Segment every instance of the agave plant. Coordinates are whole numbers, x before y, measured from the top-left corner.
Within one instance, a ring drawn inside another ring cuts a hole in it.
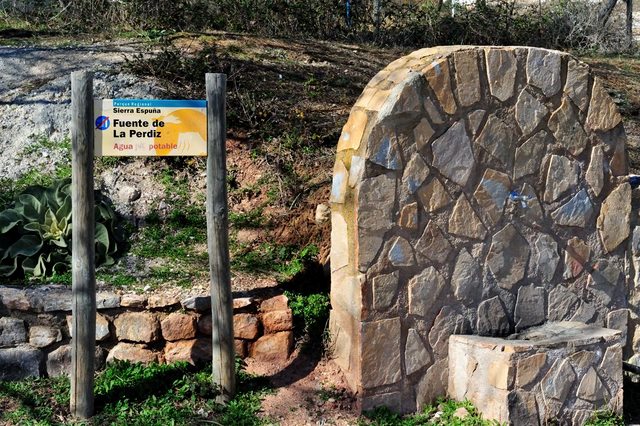
[[[70,179],[64,179],[53,183],[50,187],[35,186],[28,188],[16,198],[12,206],[0,213],[0,276],[17,276],[24,275],[43,276],[62,272],[69,267],[71,260],[71,245],[72,225]],[[122,241],[122,235],[117,225],[115,212],[99,192],[95,193],[95,239],[96,265],[114,264],[114,256],[118,249],[118,243]]]

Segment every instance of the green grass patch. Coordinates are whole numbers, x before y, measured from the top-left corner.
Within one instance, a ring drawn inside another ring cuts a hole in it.
[[[618,415],[611,411],[597,411],[585,424],[585,426],[623,426],[625,423],[622,415]]]
[[[318,247],[312,244],[302,248],[298,248],[294,246],[282,245],[276,245],[268,243],[263,243],[254,248],[250,248],[239,245],[232,245],[231,265],[235,270],[263,274],[275,274],[279,280],[288,280],[304,270],[306,263],[315,257],[318,252]]]
[[[387,407],[379,407],[372,411],[366,412],[358,422],[358,426],[417,426],[421,425],[464,426],[497,426],[501,424],[493,420],[485,420],[472,404],[468,401],[459,402],[451,400],[440,400],[434,405],[430,405],[426,407],[420,412],[412,415],[402,416],[389,410]],[[455,415],[456,410],[464,408],[468,413],[466,417],[460,418]],[[439,412],[438,416],[434,415]]]
[[[96,412],[92,421],[92,425],[189,425],[214,424],[255,426],[266,424],[265,420],[258,417],[262,396],[270,390],[264,379],[246,374],[238,368],[237,373],[238,391],[236,397],[225,405],[214,403],[218,388],[211,383],[211,366],[195,368],[185,363],[178,363],[169,365],[153,364],[147,366],[116,361],[96,376],[94,388]],[[11,425],[48,425],[71,424],[69,409],[69,398],[70,386],[68,377],[23,380],[16,382],[0,382],[0,400],[10,404],[15,409],[0,412],[0,423]]]

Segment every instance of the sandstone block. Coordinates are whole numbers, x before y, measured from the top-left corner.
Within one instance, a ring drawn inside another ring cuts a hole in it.
[[[588,96],[589,82],[589,70],[587,65],[572,59],[569,59],[568,64],[567,77],[564,91],[582,111],[586,111],[589,100]]]
[[[385,274],[374,277],[372,281],[373,305],[374,309],[379,310],[384,310],[390,306],[395,298],[398,289],[399,271],[396,270],[389,274]]]
[[[245,358],[246,358],[248,354],[247,345],[247,341],[240,339],[234,339],[234,351],[235,355],[240,357],[244,359]]]
[[[526,68],[527,74],[527,83],[541,89],[545,96],[550,97],[556,94],[561,89],[561,55],[557,52],[540,49],[529,49]]]
[[[445,282],[441,274],[433,267],[428,267],[419,274],[413,277],[409,281],[409,313],[414,315],[425,316],[432,308],[429,302],[431,300],[437,300],[445,285]]]
[[[482,222],[471,206],[463,192],[459,197],[454,207],[452,214],[449,219],[449,232],[453,234],[462,236],[473,239],[481,240],[485,237],[487,230]]]
[[[539,277],[543,283],[552,283],[560,258],[558,251],[558,246],[554,239],[549,234],[538,234],[533,242],[531,246],[531,260],[529,266],[531,273]]]
[[[284,331],[272,334],[268,334],[261,337],[251,345],[250,352],[251,357],[261,361],[271,361],[282,362],[287,360],[293,348],[293,331]]]
[[[529,258],[530,251],[528,243],[520,234],[510,222],[493,236],[486,262],[497,281],[499,286],[506,289],[510,289],[524,277],[527,263]]]
[[[568,201],[551,213],[551,216],[558,225],[579,227],[584,228],[592,223],[592,217],[594,212],[594,208],[586,190],[582,189]]]
[[[46,358],[46,369],[48,377],[57,377],[63,375],[70,375],[71,355],[71,345],[63,345],[48,354]],[[106,354],[104,349],[99,346],[95,346],[95,366],[96,370],[101,370],[104,366]]]
[[[361,109],[354,109],[350,115],[348,121],[344,126],[338,144],[337,152],[349,149],[357,150],[360,145],[368,120],[367,113]]]
[[[605,251],[610,253],[618,247],[630,235],[631,192],[631,186],[627,183],[623,183],[614,189],[605,200],[602,204],[600,214],[597,220],[597,226]]]
[[[157,319],[153,314],[146,312],[127,312],[119,315],[114,321],[117,339],[134,342],[141,342],[148,343],[157,340],[160,336],[160,326]]]
[[[482,289],[482,279],[480,266],[478,263],[464,247],[460,252],[456,260],[454,270],[451,279],[451,283],[456,299],[468,304],[476,301]]]
[[[511,182],[508,175],[491,169],[487,169],[474,193],[474,196],[478,204],[484,213],[484,217],[488,218],[489,223],[494,225],[498,223],[502,216],[507,198],[508,199],[511,187]]]
[[[176,312],[174,312],[161,321],[161,327],[162,335],[166,341],[170,341],[185,340],[194,338],[196,334],[196,318],[192,315]]]
[[[568,97],[564,97],[561,105],[551,116],[548,123],[550,129],[553,133],[557,142],[566,149],[570,153],[574,156],[577,156],[583,152],[587,145],[587,136],[579,120],[577,113],[574,109]]]
[[[128,361],[134,363],[142,363],[147,364],[160,361],[159,360],[158,354],[149,349],[145,345],[139,344],[135,344],[120,342],[109,351],[106,362],[109,363],[117,360]]]
[[[404,356],[406,369],[406,374],[410,375],[418,371],[427,365],[431,364],[432,360],[431,356],[426,348],[424,343],[415,329],[409,329],[407,339]]]
[[[552,155],[549,164],[547,173],[545,190],[543,198],[545,202],[550,203],[557,200],[566,193],[578,186],[579,168],[578,164],[574,163],[566,157],[557,155]]]
[[[164,349],[164,358],[166,363],[187,362],[192,365],[200,365],[211,361],[212,351],[211,347],[212,343],[210,339],[194,339],[190,340],[183,340],[167,343]]]
[[[397,237],[390,243],[390,249],[388,255],[389,260],[393,266],[411,266],[415,264],[415,257],[414,252],[412,247],[407,240],[401,237]]]
[[[279,295],[263,300],[260,304],[260,312],[266,312],[278,310],[284,310],[288,309],[288,298],[284,295]]]
[[[344,203],[347,191],[349,175],[343,161],[337,160],[334,166],[332,184],[329,201],[332,203],[336,203],[340,204]]]
[[[402,185],[407,192],[413,195],[426,179],[429,174],[429,169],[423,158],[419,153],[415,153],[408,162],[405,168],[402,179]]]
[[[26,291],[24,289],[8,287],[4,286],[0,286],[0,304],[10,311],[14,310],[23,311],[28,311],[32,306],[29,298]]]
[[[54,343],[62,341],[62,334],[59,328],[50,327],[46,326],[31,326],[29,330],[29,344],[37,348],[44,348]]]
[[[601,146],[595,146],[592,150],[589,165],[585,177],[595,196],[598,196],[602,190],[604,183],[604,154]]]
[[[147,302],[147,307],[152,309],[157,308],[165,308],[177,305],[180,303],[179,299],[175,296],[164,294],[155,294],[149,296]]]
[[[418,256],[421,259],[425,258],[432,262],[440,264],[444,263],[446,261],[453,249],[451,245],[436,223],[430,220],[425,228],[424,232],[415,244],[415,248]]]
[[[113,293],[107,292],[98,292],[96,295],[96,309],[100,310],[105,309],[110,309],[119,308],[121,304],[120,305],[121,297],[118,295]]]
[[[293,318],[291,309],[273,311],[262,314],[262,323],[266,334],[276,333],[276,332],[292,330],[293,328]]]
[[[581,273],[584,268],[584,266],[589,260],[591,251],[588,245],[577,237],[572,237],[567,243],[565,254],[565,271],[563,275],[565,279],[576,277]]]
[[[507,49],[501,49],[487,48],[485,52],[487,74],[491,94],[501,101],[505,101],[513,95],[515,82],[517,63],[515,56],[511,50]]]
[[[591,99],[587,119],[587,125],[593,130],[597,130],[604,131],[612,129],[618,125],[623,120],[615,104],[604,88],[600,79],[596,78],[592,90]]]
[[[211,315],[203,315],[198,319],[197,323],[198,331],[203,334],[206,335],[210,336],[212,332],[212,319]]]
[[[109,338],[111,334],[108,319],[103,315],[98,313],[96,316],[96,341],[103,341]],[[69,335],[73,337],[73,318],[70,314],[66,318]]]
[[[401,379],[400,343],[401,325],[399,317],[372,322],[362,323],[362,340],[371,343],[362,353],[362,385],[364,389],[395,383]]]
[[[147,297],[143,295],[131,294],[126,294],[121,297],[120,304],[123,307],[144,308],[147,302]]]
[[[473,172],[475,161],[470,140],[466,132],[463,120],[459,121],[454,124],[441,136],[432,143],[433,159],[433,166],[438,169],[441,174],[461,186],[465,186],[466,182]]]
[[[250,314],[237,314],[233,316],[234,337],[243,339],[252,340],[258,337],[260,331],[258,318],[254,315]]]
[[[456,112],[457,106],[453,94],[451,82],[450,70],[447,57],[435,61],[428,66],[423,72],[429,84],[433,90],[445,113],[452,115]]]
[[[508,316],[501,301],[497,295],[491,299],[485,300],[479,304],[477,315],[477,331],[479,335],[492,336],[507,336],[511,330]]]
[[[427,146],[435,132],[429,123],[427,119],[423,118],[414,129],[414,138],[418,151],[423,151]],[[352,162],[353,165],[353,159]]]
[[[447,206],[453,201],[442,184],[435,176],[428,184],[422,186],[417,192],[418,197],[425,209],[429,212],[434,212]]]
[[[478,58],[476,50],[469,50],[465,51],[460,51],[453,54],[456,73],[455,75],[457,90],[457,98],[461,106],[470,106],[477,102],[481,99],[479,71],[478,66]]]
[[[513,166],[515,152],[517,145],[518,137],[514,130],[501,119],[492,114],[489,117],[483,129],[475,142],[478,146],[482,147],[485,151],[499,162],[505,171],[511,171]]]
[[[518,98],[516,105],[515,116],[516,120],[522,131],[523,135],[527,135],[534,131],[543,119],[548,114],[548,110],[545,105],[525,89],[523,89]]]
[[[193,296],[183,300],[180,302],[183,309],[192,310],[199,312],[208,312],[211,308],[211,296]],[[235,304],[235,298],[234,300],[234,306]]]
[[[518,360],[517,364],[516,385],[522,388],[526,388],[533,384],[535,379],[539,377],[547,360],[547,353],[538,353]]]
[[[525,176],[537,173],[540,169],[541,162],[546,150],[546,146],[549,139],[548,133],[543,130],[541,130],[531,137],[520,146],[516,148],[513,172],[514,178],[518,179]]]
[[[516,332],[532,326],[542,324],[545,320],[545,292],[543,287],[536,287],[532,284],[529,286],[524,286],[519,289],[516,304],[514,317]]]

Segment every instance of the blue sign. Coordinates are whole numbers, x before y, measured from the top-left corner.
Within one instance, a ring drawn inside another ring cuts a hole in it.
[[[108,116],[104,116],[102,115],[98,117],[97,116],[95,123],[97,129],[102,130],[107,130],[110,126],[110,120]]]

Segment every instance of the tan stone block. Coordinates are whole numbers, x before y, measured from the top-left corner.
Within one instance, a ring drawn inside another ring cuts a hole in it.
[[[427,146],[433,136],[435,132],[429,123],[427,119],[423,118],[414,129],[413,133],[415,141],[419,151],[423,151]]]
[[[630,230],[631,196],[631,186],[627,183],[623,183],[611,191],[611,192],[602,204],[600,214],[596,223],[605,251],[609,253],[616,249],[629,236]]]
[[[233,310],[234,312],[242,310],[249,309],[253,306],[254,302],[253,298],[249,297],[244,297],[240,298],[234,298],[232,304],[233,302]]]
[[[233,316],[233,321],[234,337],[243,339],[252,340],[259,336],[259,323],[258,319],[255,315],[249,314],[237,314]]]
[[[599,78],[595,78],[594,81],[589,109],[587,117],[587,125],[593,130],[605,131],[610,130],[617,126],[622,120],[622,118],[615,104],[604,88],[602,82]]]
[[[524,388],[534,383],[534,380],[539,376],[542,371],[547,359],[546,353],[539,353],[528,357],[517,360],[516,386],[519,388]]]
[[[395,383],[401,379],[400,341],[401,329],[400,318],[389,319],[366,323],[362,323],[362,341],[368,344],[362,348],[362,388],[367,389],[383,385],[387,385]]]
[[[350,149],[358,150],[368,121],[367,113],[363,110],[354,108],[351,113],[346,123],[343,128],[338,144],[337,150],[338,152]]]
[[[161,323],[161,329],[164,339],[168,341],[173,341],[191,339],[195,337],[196,333],[196,318],[192,315],[175,312],[165,318]]]
[[[329,201],[333,203],[341,204],[345,202],[345,199],[347,191],[349,178],[349,173],[347,169],[342,161],[338,159],[335,163],[333,171],[333,175],[332,184]]]
[[[595,196],[599,196],[604,184],[604,154],[601,146],[595,146],[592,150],[589,164],[585,178],[592,190]]]
[[[512,386],[514,376],[513,373],[514,370],[512,365],[504,363],[502,360],[497,360],[489,365],[488,374],[488,383],[492,386],[499,389],[505,390],[509,390]]]
[[[457,95],[459,103],[463,106],[470,106],[481,100],[479,71],[478,66],[478,56],[476,50],[457,51],[453,54],[456,73],[455,74],[457,89]]]
[[[250,353],[251,357],[261,361],[277,361],[282,362],[287,360],[293,348],[293,331],[284,331],[273,334],[268,334],[261,337],[255,342],[251,344]]]
[[[276,333],[275,332],[291,330],[293,329],[293,318],[291,309],[284,310],[280,310],[267,312],[262,315],[262,323],[266,334]]]
[[[120,342],[110,350],[107,359],[107,363],[117,360],[148,364],[149,363],[158,362],[159,360],[158,354],[147,348],[145,345]]]
[[[400,215],[399,224],[400,226],[409,230],[416,230],[418,226],[418,206],[416,202],[403,206]]]
[[[278,295],[265,300],[261,302],[260,307],[260,312],[266,312],[278,310],[284,310],[288,309],[288,298],[284,295]]]
[[[435,94],[444,112],[450,115],[455,114],[457,107],[453,93],[451,83],[450,69],[449,67],[448,58],[445,57],[434,61],[430,64],[422,71]]]
[[[428,370],[416,387],[416,406],[419,411],[423,410],[426,406],[433,404],[438,398],[446,394],[447,390],[448,376],[449,371],[448,366],[448,360],[445,358],[436,361]]]
[[[582,111],[586,111],[589,100],[588,96],[589,80],[589,69],[587,65],[573,59],[569,59],[568,64],[567,77],[564,91]]]
[[[527,75],[527,83],[540,89],[546,97],[550,97],[556,94],[561,89],[561,80],[562,76],[561,69],[561,57],[559,52],[544,49],[534,48],[530,48],[528,53],[526,69]]]
[[[590,367],[587,372],[583,377],[577,389],[577,397],[584,400],[594,403],[605,401],[610,396],[604,384],[593,367]]]
[[[572,237],[567,243],[565,254],[565,271],[563,277],[566,279],[577,277],[583,270],[585,264],[589,261],[591,251],[588,245],[583,241],[576,237]]]
[[[54,327],[42,326],[34,325],[29,328],[29,345],[39,348],[44,348],[54,343],[62,341],[62,334],[59,328]]]
[[[487,230],[482,222],[471,206],[463,192],[458,199],[448,222],[449,228],[449,232],[453,234],[462,236],[473,239],[482,240],[486,236]]]
[[[212,350],[212,343],[210,339],[194,339],[192,340],[184,340],[173,342],[167,342],[164,351],[164,356],[166,364],[178,362],[186,362],[192,365],[196,365],[211,362]]]
[[[567,149],[573,156],[577,156],[583,152],[587,145],[588,140],[587,135],[579,121],[578,115],[568,97],[564,96],[561,105],[557,110],[553,112],[548,122],[549,128],[553,133],[558,143]]]
[[[491,94],[501,101],[505,101],[513,96],[517,66],[517,62],[514,54],[511,49],[506,49],[486,48],[485,53],[487,76]]]
[[[147,303],[147,307],[152,309],[155,308],[164,308],[174,306],[179,304],[180,302],[179,298],[175,296],[163,294],[156,294],[148,297]]]
[[[160,325],[155,315],[147,312],[128,312],[121,314],[115,318],[114,323],[117,338],[120,340],[149,343],[157,340],[160,336]]]
[[[331,214],[331,250],[330,248],[331,268],[332,272],[340,269],[348,265],[350,256],[349,243],[350,239],[349,237],[347,224],[342,214],[336,211],[332,211]]]
[[[415,244],[416,250],[418,257],[422,257],[434,262],[441,264],[445,262],[453,250],[452,246],[443,233],[433,220],[430,220],[425,228],[424,232]]]
[[[434,177],[427,185],[423,185],[416,193],[424,208],[429,212],[434,212],[443,208],[452,203],[452,200],[442,183],[438,179]]]
[[[147,302],[147,297],[143,295],[131,294],[126,294],[121,297],[120,305],[123,307],[144,308]]]

